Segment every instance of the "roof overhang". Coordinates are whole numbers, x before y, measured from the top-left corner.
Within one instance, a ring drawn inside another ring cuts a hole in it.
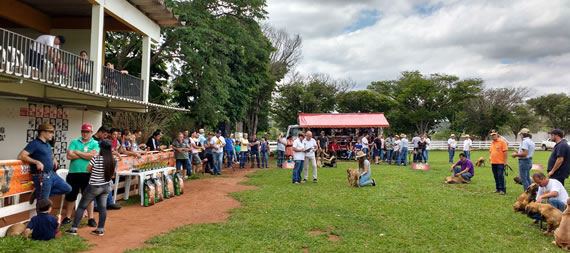
[[[345,113],[341,114],[299,114],[298,116],[299,126],[305,128],[360,128],[383,127],[388,127],[389,124],[383,113]]]

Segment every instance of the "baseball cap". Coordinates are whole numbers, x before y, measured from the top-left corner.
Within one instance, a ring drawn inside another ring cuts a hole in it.
[[[88,123],[86,123],[82,125],[81,130],[82,131],[90,131],[90,133],[93,129],[92,125]]]
[[[493,136],[491,135],[496,135],[499,133],[495,131],[497,130],[491,130],[490,134],[489,135]]]
[[[526,134],[530,133],[530,130],[527,128],[522,128],[519,132],[519,134]]]
[[[450,137],[455,137],[455,134],[451,134]]]
[[[218,130],[217,133],[220,134],[223,132],[220,130]]]
[[[564,137],[564,134],[562,130],[559,129],[555,129],[549,132],[548,133],[548,134],[552,134],[557,135],[561,137]]]

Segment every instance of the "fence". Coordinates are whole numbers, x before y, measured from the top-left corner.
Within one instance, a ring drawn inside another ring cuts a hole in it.
[[[87,59],[59,49],[40,43],[36,42],[32,39],[10,31],[0,28],[0,72],[18,77],[29,78],[40,81],[85,90],[92,90],[92,84],[91,73],[93,73],[93,62]]]
[[[132,99],[140,101],[144,100],[143,99],[143,80],[133,76],[127,74],[126,72],[117,70],[106,66],[103,66],[104,73],[102,83],[101,92],[110,95],[118,96]]]

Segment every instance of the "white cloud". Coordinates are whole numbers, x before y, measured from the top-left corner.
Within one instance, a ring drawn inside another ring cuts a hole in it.
[[[296,69],[303,73],[324,72],[339,78],[350,78],[358,82],[358,88],[365,88],[371,81],[396,79],[401,71],[418,70],[425,74],[442,73],[457,75],[462,78],[478,77],[484,79],[488,87],[524,86],[533,88],[539,94],[554,92],[570,92],[570,19],[570,1],[557,0],[543,1],[539,0],[521,1],[464,1],[444,0],[438,1],[420,0],[397,1],[363,0],[359,1],[323,0],[304,1],[300,0],[282,1],[268,0],[269,23],[280,28],[285,28],[292,33],[299,33],[303,38],[303,60]],[[363,12],[373,10],[379,13],[377,22],[349,33],[346,28],[357,24]]]

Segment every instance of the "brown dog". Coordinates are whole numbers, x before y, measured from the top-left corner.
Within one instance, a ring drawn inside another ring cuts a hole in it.
[[[458,177],[447,176],[444,182],[446,184],[457,184],[468,183],[464,178],[460,176]]]
[[[355,187],[359,187],[359,183],[360,175],[357,169],[352,168],[348,168],[347,170],[347,174],[349,185]]]
[[[516,201],[513,205],[513,208],[515,212],[524,213],[527,204],[535,201],[536,199],[537,192],[539,188],[539,187],[536,183],[532,183],[527,189],[527,190],[520,195],[519,196]]]
[[[6,235],[7,237],[12,236],[20,236],[22,235],[27,238],[28,234],[26,232],[25,234],[26,224],[22,223],[18,223],[9,227],[7,231],[6,230]]]
[[[476,163],[474,164],[478,167],[480,167],[485,166],[486,168],[485,162],[485,158],[484,157],[480,157]]]
[[[555,240],[552,243],[557,246],[562,248],[564,250],[569,251],[570,247],[570,209],[567,203],[565,210],[562,215],[562,220],[561,218],[560,226],[555,230],[554,235]]]
[[[562,217],[562,212],[558,209],[549,204],[545,204],[534,202],[527,204],[525,209],[527,213],[539,213],[546,219],[547,225],[546,230],[542,233],[546,235],[551,235],[552,233],[551,231],[559,227]]]

